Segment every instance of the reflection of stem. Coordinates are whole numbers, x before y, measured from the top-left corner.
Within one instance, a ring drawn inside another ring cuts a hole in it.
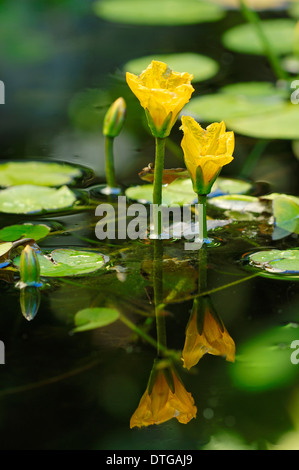
[[[283,69],[281,65],[280,61],[275,52],[263,29],[259,15],[254,11],[247,7],[246,0],[239,0],[240,2],[241,12],[248,22],[252,24],[255,29],[258,36],[263,45],[265,53],[272,67],[272,68],[278,79],[288,80],[289,78],[285,71]]]
[[[115,172],[114,165],[113,144],[114,140],[112,137],[106,136],[105,141],[105,147],[106,159],[105,166],[107,185],[111,188],[116,188],[117,185],[116,182]]]
[[[254,147],[252,151],[246,160],[240,173],[240,177],[246,178],[249,177],[256,166],[258,162],[258,161],[263,153],[269,142],[270,141],[264,140],[259,140]]]
[[[207,196],[205,195],[198,195],[198,211],[199,231],[199,241],[203,241],[208,238],[207,237],[207,223],[206,206]]]
[[[157,340],[157,351],[158,357],[162,353],[164,348],[166,348],[166,334],[165,317],[161,311],[163,307],[163,242],[160,240],[154,240],[154,248],[153,271],[153,278],[154,298],[155,312],[156,318]]]
[[[162,231],[162,227],[161,212],[157,212],[157,206],[162,204],[162,194],[163,174],[164,166],[165,144],[165,138],[156,138],[156,152],[155,159],[154,176],[153,193],[154,215],[154,226],[155,224],[154,230],[155,234],[160,235]]]

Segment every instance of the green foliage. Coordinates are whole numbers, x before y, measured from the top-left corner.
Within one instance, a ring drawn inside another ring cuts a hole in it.
[[[99,328],[106,326],[116,321],[119,317],[119,313],[117,310],[110,308],[87,308],[82,310],[81,310],[75,315],[74,320],[76,326],[73,330],[73,332],[82,332]]]

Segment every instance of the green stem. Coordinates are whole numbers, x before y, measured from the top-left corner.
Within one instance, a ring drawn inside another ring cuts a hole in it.
[[[105,150],[106,158],[105,165],[106,177],[107,185],[111,188],[116,188],[117,186],[115,174],[114,161],[114,157],[113,148],[114,138],[107,136],[106,135],[105,142]]]
[[[163,244],[162,240],[154,240],[154,248],[153,271],[153,278],[154,300],[156,321],[157,339],[157,355],[161,356],[166,347],[166,332],[165,317],[163,313],[163,258]]]
[[[261,21],[259,15],[254,11],[247,7],[246,0],[239,0],[240,2],[241,11],[246,20],[253,25],[254,28],[263,45],[265,53],[272,67],[272,68],[278,79],[288,80],[289,78],[288,74],[284,71],[282,67],[279,59],[275,52],[262,27]]]
[[[205,195],[200,195],[199,193],[198,198],[198,211],[199,231],[199,240],[202,241],[206,239],[207,239],[207,219],[206,208],[207,196]]]
[[[162,215],[160,211],[158,211],[158,206],[162,204],[162,196],[163,174],[164,167],[165,145],[165,138],[160,138],[156,137],[156,150],[155,161],[154,174],[153,195],[154,213],[153,211],[154,219],[154,231],[158,236],[161,235],[162,229],[162,222],[161,217]]]
[[[239,176],[244,178],[248,178],[251,174],[256,166],[260,158],[267,146],[269,142],[270,141],[264,140],[259,140],[254,147],[252,151],[246,160],[241,171]]]

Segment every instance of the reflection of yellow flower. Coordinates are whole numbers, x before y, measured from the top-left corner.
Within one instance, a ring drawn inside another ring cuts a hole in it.
[[[145,109],[149,125],[154,136],[162,138],[168,136],[180,112],[185,104],[189,101],[194,89],[191,84],[193,76],[187,73],[180,73],[171,71],[164,62],[152,61],[150,65],[138,76],[127,72],[125,77],[130,88],[139,100],[142,107]]]
[[[187,392],[182,383],[176,374],[173,368],[159,369],[154,368],[147,388],[141,399],[138,407],[132,416],[130,422],[130,428],[139,427],[162,423],[175,417],[181,423],[187,423],[196,416],[197,409],[191,394]]]
[[[184,366],[188,369],[197,364],[204,354],[208,353],[209,354],[222,356],[226,357],[226,361],[234,362],[235,358],[235,343],[224,326],[221,320],[213,310],[208,298],[199,299],[199,304],[195,304],[191,317],[186,330],[186,337],[182,355]]]
[[[184,134],[181,144],[184,152],[185,164],[192,178],[194,191],[198,194],[205,195],[209,193],[213,184],[220,172],[223,166],[229,164],[233,159],[233,154],[235,143],[234,132],[226,132],[226,128],[224,122],[210,124],[205,131],[192,117],[186,116],[182,116],[182,124],[181,128]]]

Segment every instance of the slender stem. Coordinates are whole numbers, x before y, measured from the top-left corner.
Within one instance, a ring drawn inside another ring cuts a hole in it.
[[[259,140],[254,147],[252,151],[246,160],[241,171],[239,176],[245,178],[249,177],[256,166],[261,156],[269,143],[269,141],[267,140]]]
[[[155,159],[154,176],[153,193],[154,215],[154,228],[155,234],[160,235],[162,231],[162,226],[161,213],[162,212],[158,211],[158,206],[162,204],[162,196],[163,174],[164,167],[165,145],[165,138],[160,138],[156,137],[156,152]]]
[[[205,195],[200,195],[199,193],[198,198],[198,211],[199,231],[199,240],[202,241],[206,239],[207,239],[207,221],[206,206],[207,196]]]
[[[153,271],[153,277],[154,299],[156,321],[157,339],[157,352],[158,356],[161,356],[166,347],[166,332],[165,317],[162,311],[163,307],[163,244],[162,240],[154,240],[154,248]]]
[[[259,38],[263,45],[265,53],[272,67],[272,68],[278,79],[288,80],[289,78],[288,74],[284,71],[282,67],[279,59],[274,50],[263,29],[259,15],[253,10],[248,7],[245,0],[239,0],[240,2],[241,11],[246,20],[253,25]]]
[[[116,188],[117,186],[115,174],[114,161],[114,157],[113,148],[114,138],[107,136],[106,135],[105,142],[105,147],[106,159],[105,166],[107,185],[111,188]]]

